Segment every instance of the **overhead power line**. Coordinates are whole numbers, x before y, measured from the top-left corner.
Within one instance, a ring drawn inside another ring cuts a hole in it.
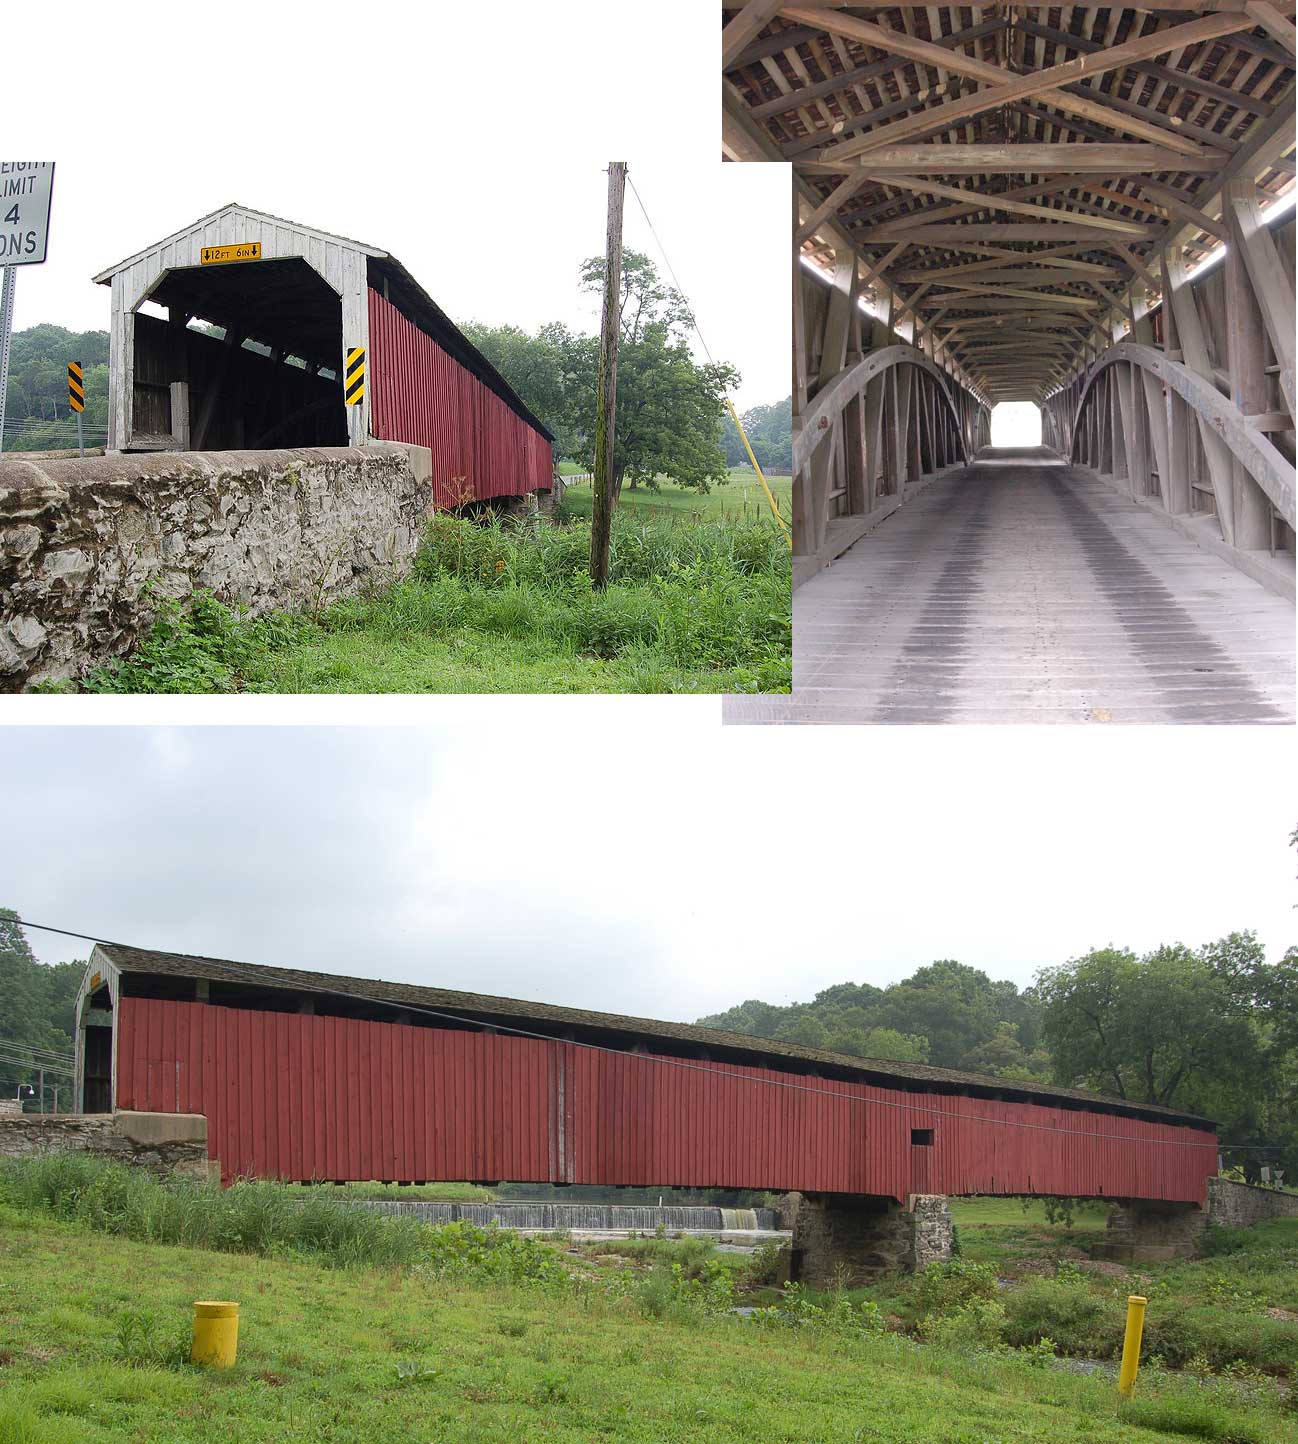
[[[721,1077],[727,1080],[809,1094],[825,1100],[951,1118],[961,1122],[978,1123],[1133,1144],[1199,1148],[1234,1147],[1215,1139],[1178,1140],[1107,1134],[1049,1124],[971,1114],[921,1103],[870,1098],[792,1082],[730,1071],[713,1065],[578,1040],[560,1039],[541,1032],[455,1014],[402,1000],[397,1001],[313,983],[306,989],[301,980],[277,973],[263,965],[254,965],[269,983],[273,982],[289,989],[312,992],[434,1018],[467,1026],[632,1059],[642,1064],[665,1066]],[[16,919],[19,925],[112,947],[134,948],[134,945]],[[865,1068],[888,1060],[851,1060],[845,1057],[842,1066]],[[1063,1106],[1070,1099],[1045,1099],[1036,1106]],[[1124,1106],[1123,1100],[1096,1099],[1099,1105]],[[1195,1125],[1169,1121],[1161,1126],[1187,1128]],[[987,1079],[989,1086],[1003,1080]],[[1140,1108],[1141,1104],[1124,1104],[1130,1108]],[[1003,1082],[1001,1086],[1012,1087],[1012,1082]]]
[[[691,325],[710,363],[715,366],[715,361],[702,334],[695,310],[682,286],[631,176],[628,171],[626,178],[646,223],[678,292],[685,301]],[[735,424],[754,470],[761,484],[775,519],[791,548],[792,542],[788,527],[756,457],[736,408],[727,396],[725,404]]]

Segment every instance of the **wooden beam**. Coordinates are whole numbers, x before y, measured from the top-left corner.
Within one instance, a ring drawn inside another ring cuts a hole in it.
[[[1253,19],[1287,50],[1291,56],[1295,54],[1297,34],[1293,22],[1282,14],[1276,7],[1264,0],[1247,0],[1245,11]]]
[[[1293,118],[1295,83],[1291,81],[1276,99],[1276,110],[1272,116],[1255,121],[1244,138],[1240,148],[1214,177],[1211,186],[1204,186],[1195,197],[1199,208],[1210,212],[1230,182],[1237,179],[1253,180],[1294,145],[1294,123]],[[1159,248],[1180,246],[1189,229],[1184,221],[1174,217],[1158,240]]]
[[[1246,29],[1253,21],[1240,13],[1207,15],[1029,75],[1016,76],[1001,67],[955,54],[906,34],[847,16],[795,5],[783,7],[784,16],[822,25],[827,31],[987,82],[985,89],[874,130],[869,135],[828,147],[820,159],[836,162],[937,129],[946,129],[954,122],[1026,97],[1049,94],[1051,104],[1070,113],[1079,113],[1113,126],[1112,113],[1103,106],[1062,91],[1060,87],[1147,58]],[[1163,127],[1145,127],[1166,143]],[[1143,122],[1129,120],[1128,125],[1143,127]]]
[[[893,174],[1007,174],[1066,175],[1073,172],[1116,174],[1145,174],[1161,172],[1215,173],[1226,159],[1224,153],[1196,158],[1186,157],[1165,148],[1141,143],[1114,142],[1089,144],[1032,142],[1019,144],[974,143],[898,145],[869,153],[868,171],[876,177]],[[863,165],[859,160],[852,163],[809,162],[799,167],[808,174],[852,174]]]
[[[866,65],[856,67],[810,85],[800,87],[785,94],[751,107],[750,114],[754,120],[762,120],[797,109],[866,81],[890,74],[897,69],[897,58],[890,55]],[[934,43],[945,48],[954,49],[1008,28],[1009,21],[1001,17],[994,18],[938,38]]]
[[[809,40],[821,38],[820,27],[797,26],[787,28],[763,39],[754,41],[723,68],[732,71],[744,68],[766,58],[779,54]]]
[[[954,301],[982,296],[995,297],[1012,297],[1037,301],[1043,305],[1072,309],[1089,310],[1096,304],[1089,298],[1027,288],[999,285],[966,284],[955,287],[951,296],[942,299]],[[1099,283],[1092,280],[1088,283],[1098,287]],[[986,308],[994,311],[994,306]]]
[[[1071,220],[1076,218],[1076,213],[1059,210],[1055,208],[1007,199],[996,194],[969,190],[914,176],[891,175],[870,178],[923,194],[962,201],[970,213],[991,210],[1049,220]],[[1097,227],[1131,235],[1145,235],[1145,226],[1116,219],[1096,217],[1090,223]]]
[[[881,276],[886,270],[908,247],[908,242],[900,242],[895,245],[879,260],[870,264],[859,284],[860,291],[864,291],[876,278]]]
[[[1207,386],[1216,387],[1201,321],[1183,257],[1179,250],[1166,253],[1166,273],[1170,293],[1165,298],[1172,308],[1185,367],[1205,381]],[[1234,544],[1233,486],[1230,451],[1221,435],[1214,431],[1205,415],[1196,411],[1202,447],[1207,461],[1223,539]]]
[[[1237,247],[1244,263],[1277,361],[1282,394],[1292,416],[1298,416],[1295,409],[1295,290],[1282,263],[1273,237],[1262,220],[1255,187],[1239,181],[1229,184],[1226,191],[1226,219],[1231,232],[1231,243]]]
[[[1220,240],[1226,239],[1227,229],[1224,223],[1216,221],[1197,208],[1188,200],[1170,187],[1149,177],[1138,176],[1132,179],[1132,183],[1141,191],[1157,199],[1171,214],[1196,225],[1202,230]]]
[[[1193,74],[1149,61],[1133,64],[1131,69],[1198,96],[1216,99],[1235,108],[1270,116],[1274,106]],[[1103,43],[1023,18],[1016,20],[1016,29],[1027,35],[1061,45],[1083,54],[1092,53],[1103,48]]]
[[[867,182],[869,176],[847,176],[836,185],[829,196],[813,211],[811,215],[799,228],[795,238],[795,244],[800,245],[815,234],[823,222],[835,215],[839,208]]]
[[[874,228],[868,233],[872,240],[906,240],[915,244],[931,244],[958,243],[963,240],[1020,241],[1034,242],[1090,237],[1097,247],[1109,233],[1086,222],[1042,224],[1028,222],[1012,223],[911,225],[898,221]],[[1141,227],[1142,238],[1150,238],[1155,234],[1154,227]]]
[[[722,33],[722,68],[732,68],[736,59],[780,11],[780,0],[747,0],[746,4],[724,27]]]

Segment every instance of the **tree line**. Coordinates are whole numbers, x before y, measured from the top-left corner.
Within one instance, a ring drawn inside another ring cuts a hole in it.
[[[68,404],[67,364],[75,360],[82,364],[86,406],[82,423],[88,439],[105,434],[108,420],[108,332],[99,331],[74,332],[60,326],[43,324],[12,334],[10,366],[6,397],[4,450],[44,450],[66,448],[75,442],[75,416]]]
[[[36,1085],[39,1070],[16,1061],[34,1048],[69,1056],[74,1048],[75,1002],[86,963],[76,961],[43,966],[36,959],[13,911],[0,907],[0,1017],[0,1096],[16,1098],[21,1085]],[[72,1078],[50,1073],[47,1078],[66,1090],[65,1097],[71,1098]]]

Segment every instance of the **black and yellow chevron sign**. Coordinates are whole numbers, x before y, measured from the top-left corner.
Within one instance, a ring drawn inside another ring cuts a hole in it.
[[[361,405],[364,399],[365,385],[365,348],[352,348],[347,352],[345,378],[345,403],[349,406]]]
[[[68,362],[68,379],[69,405],[73,412],[79,413],[84,411],[84,392],[82,366],[81,362]]]

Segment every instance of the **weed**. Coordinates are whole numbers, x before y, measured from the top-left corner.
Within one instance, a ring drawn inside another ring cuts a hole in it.
[[[410,576],[373,597],[349,597],[303,615],[281,614],[255,619],[199,590],[183,601],[156,594],[152,625],[127,657],[95,670],[81,685],[95,692],[368,691],[787,691],[791,634],[789,560],[783,540],[765,523],[702,522],[684,528],[660,519],[621,516],[614,528],[608,589],[594,593],[588,578],[589,524],[536,528],[489,515],[479,521],[443,512],[433,516]]]
[[[178,1338],[173,1329],[169,1332],[166,1324],[151,1311],[135,1309],[118,1312],[115,1326],[117,1359],[136,1367],[178,1367],[188,1364],[190,1341],[188,1337]]]

